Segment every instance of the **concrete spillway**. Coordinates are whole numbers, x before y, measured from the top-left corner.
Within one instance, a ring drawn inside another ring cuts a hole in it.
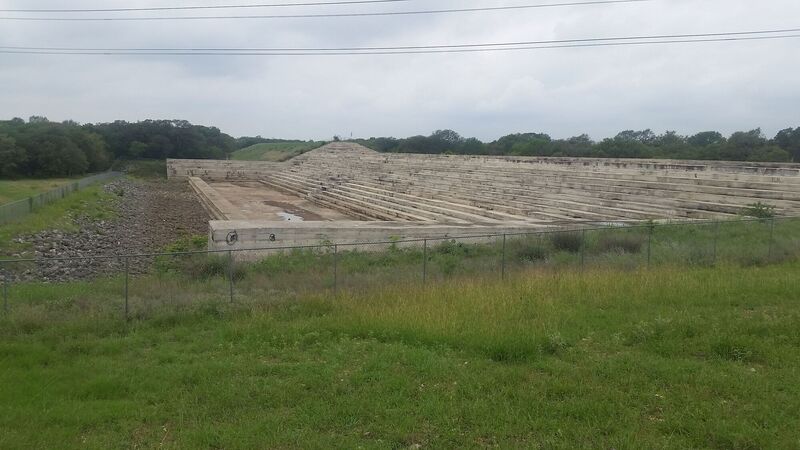
[[[774,206],[778,216],[800,215],[800,164],[658,160],[383,154],[352,143],[333,143],[283,163],[228,161],[168,160],[169,178],[188,178],[212,217],[210,247],[228,249],[228,243],[218,241],[219,234],[237,229],[240,236],[252,236],[252,240],[237,241],[235,247],[306,244],[316,240],[351,241],[354,234],[364,239],[381,240],[392,236],[435,237],[451,233],[464,234],[506,230],[539,229],[566,223],[623,222],[649,220],[733,219],[750,205],[759,202]],[[281,231],[263,235],[287,237],[259,243],[257,229]],[[229,188],[231,183],[248,183],[248,192],[239,196]],[[286,214],[304,218],[300,221],[285,221]],[[351,220],[373,223],[348,227]],[[253,207],[263,196],[266,207]],[[239,197],[249,198],[248,206]],[[301,225],[297,232],[288,231]]]

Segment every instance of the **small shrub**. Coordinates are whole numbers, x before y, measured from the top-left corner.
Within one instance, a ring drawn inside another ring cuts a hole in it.
[[[547,249],[539,243],[521,243],[515,247],[513,251],[514,258],[520,261],[533,262],[544,260],[547,258]]]
[[[228,277],[229,263],[227,256],[212,255],[200,254],[201,255],[182,256],[174,257],[168,256],[160,257],[155,266],[163,273],[176,273],[184,275],[193,280],[205,280],[217,277]],[[241,265],[234,262],[232,275],[234,280],[240,280],[244,278],[246,274],[245,268]]]
[[[208,245],[208,237],[205,235],[194,235],[190,236],[184,236],[163,248],[165,253],[177,253],[184,252],[201,251],[206,249]]]
[[[453,240],[446,240],[434,248],[434,252],[439,254],[446,255],[460,256],[464,257],[474,255],[477,251],[477,247],[469,245]]]
[[[748,205],[742,210],[741,214],[745,216],[764,219],[773,218],[776,216],[776,206],[767,204],[760,202]]]
[[[542,344],[542,353],[549,355],[556,355],[561,353],[569,347],[569,345],[557,332],[552,334],[548,335]]]
[[[556,250],[574,253],[580,252],[582,247],[583,239],[582,234],[578,232],[564,232],[560,233],[557,233],[550,236],[550,241],[552,245]]]
[[[455,273],[457,269],[461,266],[462,257],[457,255],[449,254],[443,254],[437,255],[433,258],[432,258],[435,265],[441,272],[444,276],[449,276]]]
[[[726,340],[717,342],[712,345],[712,352],[718,357],[726,360],[738,362],[749,362],[754,360],[755,354],[752,350],[747,348],[744,345]]]
[[[597,250],[601,253],[638,253],[642,250],[645,240],[643,236],[628,233],[622,234],[617,233],[613,234],[607,234],[601,235],[597,243]]]

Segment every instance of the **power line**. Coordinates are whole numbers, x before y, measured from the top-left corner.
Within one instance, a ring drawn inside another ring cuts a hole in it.
[[[756,35],[770,35],[792,33],[800,33],[800,28],[794,28],[708,33],[621,36],[548,40],[535,40],[507,42],[420,45],[352,47],[286,47],[280,48],[276,47],[216,48],[100,48],[78,47],[41,47],[19,46],[0,46],[0,49],[13,50],[48,51],[116,52],[149,52],[153,53],[162,52],[216,52],[220,53],[231,52],[330,52],[343,51],[358,52],[381,51],[421,50],[470,48],[483,47],[501,47],[564,44],[644,40],[686,39],[729,37]]]
[[[433,10],[396,11],[353,13],[290,14],[286,15],[240,15],[218,16],[187,16],[119,17],[0,17],[0,20],[13,21],[65,21],[69,22],[78,21],[170,21],[185,20],[268,19],[294,19],[327,18],[362,17],[421,15],[461,13],[521,10],[544,8],[603,5],[650,2],[656,0],[592,0],[588,1],[578,1],[557,3],[487,7],[465,8],[456,8]]]
[[[243,4],[230,5],[188,6],[154,7],[120,8],[71,9],[0,9],[0,12],[13,13],[86,13],[109,12],[134,12],[157,11],[194,10],[209,10],[232,9],[286,7],[327,6],[396,3],[414,1],[416,0],[351,0],[347,1],[330,1],[326,2],[322,1],[298,3]]]
[[[97,55],[158,56],[344,56],[367,55],[391,55],[493,52],[550,49],[599,47],[695,43],[770,40],[800,38],[800,34],[767,35],[755,36],[738,33],[718,33],[709,38],[675,38],[655,40],[641,40],[655,37],[641,38],[635,41],[621,40],[638,38],[614,38],[618,41],[595,42],[577,41],[572,43],[556,43],[561,41],[538,41],[543,44],[499,47],[499,45],[515,45],[511,43],[491,44],[463,44],[459,46],[432,46],[409,50],[404,50],[399,46],[392,50],[344,51],[335,50],[331,51],[262,51],[256,50],[228,51],[208,49],[158,50],[151,49],[142,51],[122,49],[116,50],[101,50],[97,51],[76,49],[48,50],[44,48],[24,47],[0,47],[0,54],[63,55]],[[484,46],[476,48],[464,48],[463,45]],[[485,47],[489,45],[495,45],[495,47]],[[553,44],[545,44],[549,42],[556,42]]]

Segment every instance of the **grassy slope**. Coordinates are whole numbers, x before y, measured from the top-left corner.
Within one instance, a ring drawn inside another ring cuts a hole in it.
[[[23,199],[37,194],[51,190],[75,180],[64,178],[54,178],[52,179],[34,179],[12,180],[0,180],[0,205]]]
[[[301,154],[319,147],[325,142],[313,142],[297,141],[295,142],[271,143],[257,144],[237,151],[231,154],[231,159],[237,160],[258,161],[267,161],[278,162],[285,161]]]
[[[73,193],[63,199],[47,205],[19,219],[18,221],[0,225],[0,255],[5,255],[11,252],[22,250],[20,246],[11,240],[21,234],[29,234],[51,229],[57,229],[65,231],[75,231],[77,227],[74,222],[74,217],[83,216],[103,221],[112,218],[117,214],[114,204],[115,195],[103,191],[101,183]]]
[[[800,388],[796,382],[800,363],[800,264],[793,262],[761,268],[722,267],[649,271],[526,271],[505,282],[475,282],[463,277],[426,289],[398,285],[362,295],[343,295],[335,299],[305,296],[289,301],[258,299],[258,303],[231,309],[217,303],[127,324],[90,316],[52,321],[20,313],[0,323],[0,448],[42,447],[291,448],[400,448],[523,447],[576,448],[796,448],[800,442]]]

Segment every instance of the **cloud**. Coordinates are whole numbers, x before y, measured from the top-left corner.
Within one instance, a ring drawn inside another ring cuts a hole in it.
[[[55,120],[74,119],[83,122],[177,118],[219,127],[230,134],[324,139],[336,134],[363,136],[427,134],[436,129],[452,128],[465,135],[491,140],[507,133],[534,131],[565,137],[586,132],[599,139],[629,128],[674,129],[685,134],[713,128],[724,132],[761,127],[769,134],[800,123],[798,38],[787,40],[433,55],[278,57],[57,56],[0,55],[0,117],[45,115]],[[766,4],[744,0],[659,0],[638,4],[542,9],[525,11],[350,19],[79,23],[45,22],[2,22],[0,45],[86,47],[322,47],[415,45],[728,31],[793,27],[792,17],[800,17],[800,4],[792,0],[777,0]],[[430,4],[411,2],[397,6],[373,6],[368,9],[432,9]],[[30,1],[4,1],[5,8],[30,8]],[[444,0],[435,7],[462,6],[464,1]],[[160,2],[129,1],[126,6],[164,5]],[[63,7],[63,2],[42,1],[36,7]],[[367,10],[368,6],[323,9],[335,11]],[[203,0],[175,0],[172,4],[197,4]],[[310,9],[280,9],[282,15]],[[510,0],[508,4],[527,4],[535,1]],[[91,7],[92,2],[80,2],[72,7]],[[485,4],[470,0],[469,7]]]

